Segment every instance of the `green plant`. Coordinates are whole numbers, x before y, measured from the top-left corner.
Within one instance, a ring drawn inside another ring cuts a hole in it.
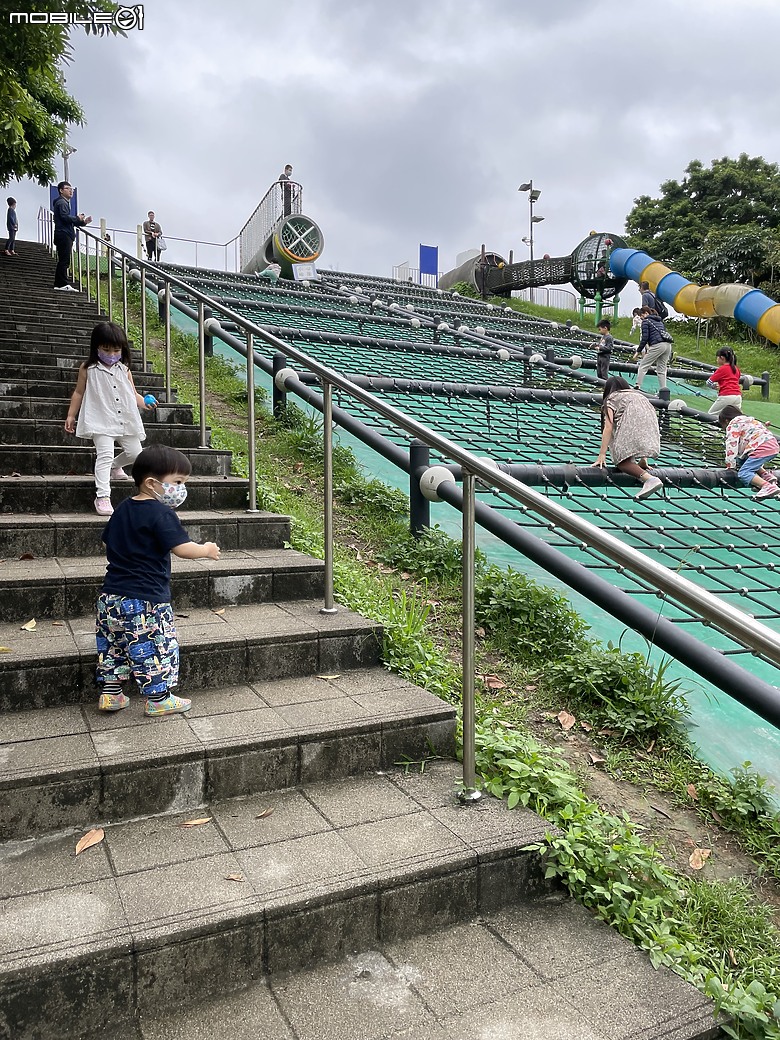
[[[700,787],[700,794],[707,798],[709,804],[718,812],[727,818],[745,821],[772,823],[780,827],[780,816],[772,794],[774,788],[765,777],[751,770],[751,761],[745,761],[742,765],[734,768],[730,771],[733,778],[715,781]]]
[[[554,590],[540,585],[514,570],[491,566],[484,569],[477,580],[475,596],[475,614],[477,622],[487,630],[496,646],[519,660],[530,660],[541,654],[548,660],[572,652],[584,645],[584,636],[588,626],[581,617],[572,610],[565,598]]]
[[[592,644],[578,652],[551,663],[546,675],[547,682],[572,706],[576,705],[590,710],[597,721],[621,737],[648,740],[663,736],[674,736],[688,715],[687,703],[679,692],[681,681],[667,679],[668,660],[653,668],[640,653],[625,654],[611,644],[606,648]]]
[[[377,557],[383,563],[406,570],[421,579],[435,581],[445,587],[462,581],[462,547],[460,541],[456,541],[435,525],[415,537],[407,531],[378,550]],[[475,556],[475,567],[478,575],[486,565],[484,554],[477,550]]]

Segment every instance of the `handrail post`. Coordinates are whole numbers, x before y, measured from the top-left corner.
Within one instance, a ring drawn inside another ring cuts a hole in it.
[[[166,402],[171,404],[171,285],[170,281],[166,280],[164,292],[164,302],[165,342],[165,380]]]
[[[113,297],[112,274],[113,257],[112,254],[112,246],[108,245],[106,257],[107,257],[107,308],[109,321],[113,321]],[[96,242],[96,257],[99,257],[99,247]]]
[[[463,510],[462,515],[462,710],[463,784],[458,798],[465,803],[480,800],[481,794],[476,785],[475,687],[475,474],[463,469],[462,475]]]
[[[333,543],[333,481],[332,458],[332,385],[324,378],[322,382],[323,394],[323,452],[324,456],[323,477],[324,507],[324,568],[325,572],[324,605],[319,612],[325,614],[334,614],[338,611],[334,603]]]
[[[256,444],[255,397],[255,382],[253,334],[247,331],[246,338],[246,345],[247,349],[246,360],[247,367],[246,371],[248,414],[247,424],[248,442],[248,452],[247,456],[249,485],[247,513],[258,513],[257,504]]]
[[[205,360],[205,330],[204,326],[205,318],[203,300],[198,300],[198,385],[199,407],[199,424],[200,448],[207,448],[206,417],[206,383]]]
[[[140,288],[141,292],[141,335],[142,367],[145,374],[147,370],[147,309],[146,286],[146,267],[142,265],[141,270]]]
[[[85,257],[86,279],[86,293],[88,302],[91,302],[92,297],[90,273],[89,244],[89,236],[84,235]],[[79,263],[79,276],[81,282],[81,263]]]
[[[78,279],[80,288],[83,288],[83,274],[81,248],[81,237],[77,230],[76,235],[76,243],[77,265]],[[85,245],[89,240],[85,238]],[[89,301],[89,293],[87,297]]]
[[[410,483],[409,487],[410,507],[410,533],[416,537],[420,536],[426,529],[430,528],[430,502],[422,493],[420,488],[419,469],[430,467],[430,450],[427,444],[416,438],[410,442],[409,451],[409,469]]]
[[[98,312],[101,312],[101,284],[100,280],[101,274],[101,248],[97,241],[95,241],[95,256],[96,300]]]
[[[122,294],[123,316],[123,329],[127,329],[128,306],[127,295],[127,270],[126,257],[123,255],[121,259]]]

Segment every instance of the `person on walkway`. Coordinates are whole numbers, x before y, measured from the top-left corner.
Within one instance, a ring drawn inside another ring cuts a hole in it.
[[[8,197],[7,200],[8,209],[7,214],[7,227],[8,237],[5,248],[5,255],[9,256],[13,256],[17,255],[15,251],[15,242],[18,230],[18,218],[16,212],[17,201],[12,197]]]
[[[293,187],[291,180],[293,169],[292,165],[288,164],[284,168],[283,172],[279,177],[279,181],[282,187],[283,215],[286,217],[290,215],[292,211]]]
[[[97,708],[111,713],[129,706],[129,697],[122,692],[121,682],[133,676],[145,701],[144,715],[155,717],[186,712],[191,708],[191,700],[175,695],[179,670],[179,649],[171,602],[171,552],[181,559],[220,559],[220,549],[214,542],[199,543],[192,541],[174,511],[186,500],[186,480],[192,470],[187,456],[167,445],[155,444],[140,452],[131,470],[137,493],[119,504],[101,535],[106,547],[107,570],[96,608],[97,682],[101,689]]]
[[[632,322],[629,335],[633,335],[634,331],[641,330],[642,319],[641,316],[641,308],[634,308],[632,312]]]
[[[742,398],[740,379],[741,374],[737,364],[737,358],[735,353],[731,348],[725,347],[718,350],[716,360],[719,366],[707,380],[707,387],[718,389],[718,395],[709,409],[709,414],[719,414],[726,406],[732,406],[741,412]]]
[[[607,379],[603,392],[601,411],[602,435],[599,454],[594,464],[602,469],[605,465],[606,453],[608,446],[614,464],[620,470],[638,478],[643,484],[635,497],[639,499],[646,498],[662,489],[664,483],[648,468],[647,457],[657,457],[660,453],[660,433],[655,409],[647,398],[637,392],[622,377],[614,376]]]
[[[130,368],[131,357],[126,332],[115,323],[103,321],[92,330],[89,356],[79,368],[76,387],[72,395],[65,424],[66,432],[92,440],[96,450],[95,473],[96,495],[94,507],[98,515],[110,516],[113,511],[110,498],[110,479],[130,480],[123,467],[134,461],[141,451],[141,442],[146,436],[138,409],[153,410],[157,404],[146,404],[143,397],[137,393]],[[115,441],[119,443],[122,452],[114,459]]]
[[[650,368],[655,368],[660,389],[667,389],[667,372],[672,354],[672,338],[667,332],[663,320],[648,308],[643,306],[639,311],[642,321],[641,334],[634,360],[641,356],[637,374],[636,389],[641,389],[641,384]]]
[[[742,484],[756,489],[756,498],[775,496],[780,490],[775,473],[764,468],[780,453],[778,442],[763,423],[751,416],[745,415],[733,405],[727,405],[718,413],[718,423],[725,432],[725,464],[727,469],[737,469],[737,476]]]
[[[607,319],[603,319],[598,323],[597,328],[602,335],[597,348],[597,374],[599,378],[607,380],[609,372],[609,364],[612,351],[614,344],[614,339],[611,333],[611,322]]]
[[[154,211],[148,211],[148,218],[143,224],[143,231],[145,238],[145,242],[149,261],[155,260],[159,263],[160,255],[159,240],[162,235],[162,229],[159,223],[155,219],[155,215]]]
[[[69,282],[68,274],[75,237],[75,228],[90,224],[93,217],[80,214],[74,217],[70,212],[70,201],[74,191],[69,182],[63,181],[58,184],[58,197],[52,205],[54,226],[54,242],[57,252],[58,260],[55,273],[54,288],[61,291],[79,291]]]

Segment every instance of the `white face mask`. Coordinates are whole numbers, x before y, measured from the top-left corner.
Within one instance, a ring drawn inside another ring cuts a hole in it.
[[[161,495],[153,491],[158,500],[174,509],[176,509],[182,505],[187,497],[187,489],[185,484],[174,484],[158,481],[163,490]]]

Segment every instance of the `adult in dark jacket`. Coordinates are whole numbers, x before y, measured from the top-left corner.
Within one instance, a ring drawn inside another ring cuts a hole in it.
[[[663,337],[667,335],[663,320],[652,310],[643,306],[640,311],[640,316],[642,320],[640,340],[635,357],[643,355],[639,364],[637,376],[636,389],[641,389],[642,381],[650,368],[655,367],[660,389],[667,389],[667,371],[672,353],[672,343]]]
[[[57,252],[58,260],[55,275],[54,288],[63,291],[79,291],[68,281],[68,273],[75,236],[75,228],[87,225],[92,222],[92,217],[81,214],[75,217],[70,214],[70,203],[73,193],[73,188],[66,180],[58,184],[59,196],[52,205],[54,224],[54,242]]]

